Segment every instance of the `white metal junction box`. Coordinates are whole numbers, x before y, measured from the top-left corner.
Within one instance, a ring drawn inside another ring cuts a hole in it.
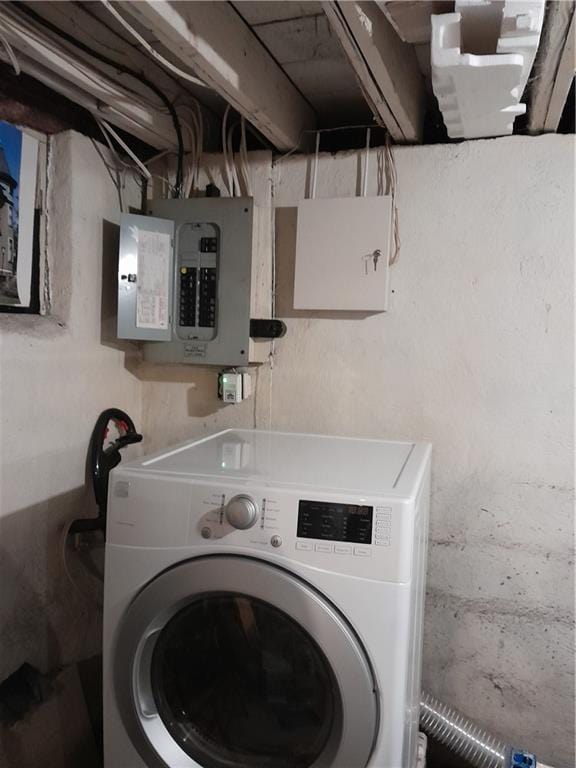
[[[387,310],[389,267],[392,227],[392,196],[323,199],[304,199],[298,206],[296,257],[295,262],[294,309],[379,312]]]
[[[250,319],[268,319],[271,315],[271,211],[256,207],[251,198],[196,198],[156,200],[149,204],[149,216],[124,214],[121,223],[118,280],[118,338],[142,341],[145,359],[157,363],[192,363],[234,366],[265,362],[270,349],[267,341],[250,337]]]

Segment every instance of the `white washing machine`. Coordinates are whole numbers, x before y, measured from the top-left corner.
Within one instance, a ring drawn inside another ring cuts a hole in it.
[[[341,438],[233,429],[114,469],[109,484],[104,631],[104,768],[413,768],[416,761],[431,448],[428,444]]]

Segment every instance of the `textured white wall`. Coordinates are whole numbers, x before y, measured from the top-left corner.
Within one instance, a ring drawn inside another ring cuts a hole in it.
[[[297,201],[304,197],[312,166],[310,157],[292,157],[274,164],[272,190],[276,212],[277,314],[288,323],[288,335],[279,341],[270,390],[270,368],[262,366],[256,401],[222,409],[216,400],[212,368],[144,369],[144,419],[148,443],[155,448],[234,424],[336,434],[431,440],[434,445],[434,473],[425,646],[424,685],[503,737],[536,750],[544,760],[558,766],[574,766],[573,554],[573,383],[574,139],[563,136],[515,138],[396,149],[402,248],[399,263],[392,268],[390,312],[364,317],[295,311],[291,308]],[[358,153],[320,156],[317,196],[351,196],[358,191],[362,176]],[[378,151],[371,156],[370,195],[378,191]],[[253,161],[259,189],[269,170],[268,158]],[[220,179],[211,159],[209,176]]]
[[[533,139],[520,137],[395,150],[399,181],[399,209],[402,245],[399,263],[392,268],[390,312],[361,319],[327,317],[291,310],[296,203],[304,196],[310,158],[290,158],[275,165],[274,199],[277,210],[278,315],[288,322],[288,336],[279,343],[273,378],[273,427],[281,429],[379,437],[431,440],[434,445],[433,492],[425,646],[424,683],[432,692],[513,742],[535,749],[547,763],[574,766],[573,545],[573,382],[574,138],[551,136]],[[317,197],[355,195],[358,183],[358,154],[321,156]],[[370,194],[377,193],[377,152],[373,152]]]
[[[96,418],[106,406],[125,408],[138,424],[141,416],[141,383],[127,368],[126,354],[118,344],[111,341],[115,318],[118,200],[109,175],[88,138],[67,132],[51,139],[48,205],[48,254],[53,292],[51,317],[0,315],[0,681],[26,660],[44,671],[97,652],[101,644],[99,616],[92,602],[79,596],[63,574],[60,534],[65,523],[73,518],[96,514],[91,492],[84,492],[87,445]],[[139,205],[139,193],[135,184],[128,183],[126,203]],[[82,574],[71,551],[71,570]]]
[[[288,335],[277,344],[270,417],[270,370],[261,367],[256,398],[236,407],[221,407],[215,396],[214,368],[137,366],[125,352],[132,347],[114,344],[114,227],[119,218],[115,189],[88,140],[68,133],[53,144],[49,240],[54,292],[54,320],[0,317],[1,508],[0,533],[0,677],[26,659],[41,666],[89,655],[100,643],[94,613],[70,589],[62,573],[57,545],[63,522],[94,507],[82,489],[88,435],[100,410],[111,404],[127,409],[146,434],[145,450],[154,450],[184,438],[237,424],[343,434],[432,440],[435,450],[424,682],[433,692],[506,737],[539,751],[543,760],[559,766],[573,766],[573,732],[572,387],[573,353],[572,306],[574,239],[573,138],[559,136],[504,139],[396,150],[402,246],[400,261],[392,270],[392,306],[386,315],[325,317],[291,310],[295,206],[304,195],[309,158],[290,158],[275,166],[272,180],[269,155],[254,160],[256,196],[277,206],[278,315],[288,322]],[[321,159],[317,193],[322,196],[354,194],[359,182],[358,156],[354,153]],[[376,191],[377,161],[372,157],[371,193]],[[207,174],[219,182],[218,165],[211,160]]]

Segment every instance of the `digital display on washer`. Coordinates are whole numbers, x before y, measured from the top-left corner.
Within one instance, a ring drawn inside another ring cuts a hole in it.
[[[299,506],[297,528],[297,537],[365,544],[372,544],[372,530],[373,506],[366,506],[304,500],[299,500]]]

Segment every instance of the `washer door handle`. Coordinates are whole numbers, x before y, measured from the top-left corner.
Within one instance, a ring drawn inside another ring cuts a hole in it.
[[[140,654],[139,663],[135,665],[135,678],[134,683],[136,704],[141,716],[147,719],[151,719],[158,716],[157,706],[154,699],[150,677],[153,651],[161,629],[155,630],[146,637],[141,648]]]

